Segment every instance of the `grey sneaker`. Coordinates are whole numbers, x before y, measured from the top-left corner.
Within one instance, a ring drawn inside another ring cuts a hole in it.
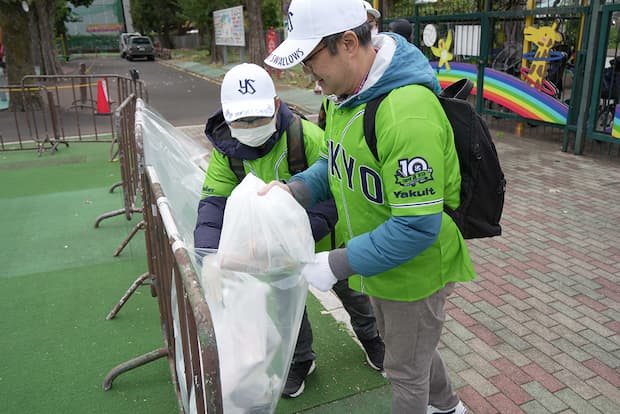
[[[305,378],[315,370],[316,367],[315,360],[305,361],[291,364],[285,386],[282,394],[284,397],[293,398],[297,397],[303,393],[305,386]]]
[[[427,410],[427,414],[467,414],[467,410],[463,403],[460,400],[457,405],[454,407],[450,409],[444,410],[439,409],[431,405],[428,405]]]
[[[378,371],[383,371],[383,365],[385,349],[385,346],[383,341],[378,334],[375,338],[368,340],[360,340],[361,343],[366,353],[366,358],[369,365],[374,369]]]

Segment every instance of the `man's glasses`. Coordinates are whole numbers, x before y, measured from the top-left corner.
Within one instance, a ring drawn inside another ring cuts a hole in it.
[[[300,64],[304,70],[306,70],[310,71],[311,69],[311,62],[321,51],[327,47],[327,46],[324,42],[323,44],[306,58]]]

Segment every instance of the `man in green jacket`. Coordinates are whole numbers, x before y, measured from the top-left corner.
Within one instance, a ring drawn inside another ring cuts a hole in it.
[[[447,370],[437,349],[445,317],[444,305],[456,282],[465,282],[476,278],[464,239],[453,220],[443,212],[444,203],[455,209],[460,203],[460,171],[451,126],[436,96],[439,86],[434,71],[420,51],[401,36],[391,33],[371,37],[362,0],[293,0],[289,8],[289,33],[287,38],[264,62],[281,70],[298,64],[317,81],[331,102],[327,106],[325,136],[321,159],[286,183],[272,182],[261,193],[276,185],[288,190],[305,208],[333,197],[336,203],[340,220],[346,224],[345,247],[317,254],[315,263],[306,266],[302,272],[310,284],[320,289],[328,289],[339,280],[349,279],[350,287],[369,294],[386,348],[384,368],[392,386],[392,412],[410,414],[465,413],[466,409],[452,388]],[[388,93],[376,112],[377,159],[365,141],[363,130],[364,109],[369,100]]]
[[[239,183],[242,175],[252,173],[264,181],[277,180],[287,181],[291,176],[292,161],[287,162],[288,155],[295,152],[288,147],[293,131],[290,125],[300,120],[276,94],[272,79],[264,69],[254,64],[245,63],[234,67],[226,73],[221,88],[222,109],[216,112],[207,122],[205,133],[214,148],[205,178],[202,197],[198,207],[198,217],[194,235],[195,248],[218,249],[224,213],[227,198]],[[333,285],[333,289],[351,318],[351,324],[366,353],[369,365],[376,370],[382,370],[384,348],[368,296],[350,288],[347,280]],[[297,397],[304,391],[306,377],[315,369],[315,355],[312,348],[313,334],[305,309],[291,365],[283,393],[287,397]],[[317,251],[328,250],[343,243],[342,231],[333,200],[327,200],[307,210]],[[307,163],[314,163],[319,157],[319,148],[322,142],[323,130],[305,119],[301,119],[301,132],[291,144],[302,147]]]

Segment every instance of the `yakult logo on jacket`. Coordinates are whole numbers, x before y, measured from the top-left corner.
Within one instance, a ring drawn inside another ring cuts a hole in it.
[[[409,159],[407,158],[399,160],[399,167],[395,173],[396,183],[402,186],[409,186],[413,187],[417,184],[421,184],[433,180],[432,174],[433,170],[424,158],[419,157]]]

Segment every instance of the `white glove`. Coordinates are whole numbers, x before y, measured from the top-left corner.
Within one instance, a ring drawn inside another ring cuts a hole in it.
[[[337,279],[330,268],[328,260],[329,252],[321,252],[315,255],[315,262],[305,265],[301,272],[306,281],[312,286],[321,291],[329,291],[337,281]]]

